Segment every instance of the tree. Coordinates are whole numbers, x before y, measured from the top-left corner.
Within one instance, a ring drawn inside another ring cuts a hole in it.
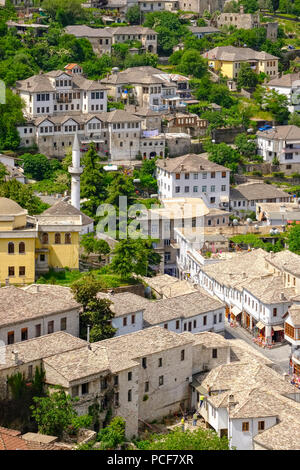
[[[49,178],[51,174],[51,166],[50,161],[45,155],[41,154],[34,154],[26,153],[21,156],[23,164],[24,173],[31,178],[38,180],[38,181]]]
[[[288,119],[290,113],[288,109],[288,105],[289,105],[287,96],[280,94],[273,89],[267,92],[266,92],[263,98],[261,107],[265,110],[271,112],[277,124],[284,124]]]
[[[82,159],[84,170],[81,176],[81,197],[88,199],[82,205],[82,210],[90,216],[94,218],[98,207],[105,198],[106,196],[106,189],[104,181],[105,177],[103,167],[100,162],[100,159],[95,148],[94,144],[90,144],[90,147],[88,151]]]
[[[139,441],[136,444],[139,450],[181,450],[229,450],[229,443],[227,438],[225,437],[220,438],[215,431],[199,428],[195,431],[187,430],[183,432],[182,430],[177,428],[169,433],[168,434],[152,435],[151,440]]]
[[[204,147],[208,154],[208,159],[220,165],[225,166],[229,168],[235,173],[237,172],[238,164],[241,158],[237,150],[234,149],[228,145],[224,143],[217,144],[207,143]]]
[[[292,112],[294,113],[291,113],[288,120],[288,124],[291,125],[295,125],[299,127],[300,127],[300,114],[296,112]]]
[[[5,177],[8,173],[6,168],[4,164],[0,162],[0,183],[5,181]]]
[[[100,430],[97,437],[97,441],[102,443],[101,444],[100,450],[116,449],[119,446],[124,443],[125,439],[125,421],[122,417],[118,417],[113,418],[110,424],[104,428]]]
[[[83,19],[85,18],[84,10],[81,5],[81,0],[44,0],[43,5],[43,9],[49,14],[52,19],[57,21],[63,26],[64,26],[76,23],[76,20]]]
[[[295,253],[300,254],[300,225],[293,224],[289,230],[287,240],[287,242],[289,250]]]
[[[65,393],[61,387],[55,387],[56,391],[44,397],[33,397],[34,404],[30,408],[32,411],[32,416],[35,420],[38,426],[39,433],[55,436],[62,437],[64,431],[71,425],[74,418],[76,418],[77,414],[74,409],[73,406],[75,400]]]
[[[255,88],[258,83],[259,78],[257,74],[252,70],[250,65],[247,63],[242,63],[241,66],[237,79],[237,86],[239,89],[242,88]]]
[[[128,22],[133,25],[137,25],[140,24],[141,18],[141,11],[139,5],[135,5],[133,6],[128,8],[126,13],[125,17],[127,21]]]
[[[127,239],[119,241],[115,247],[113,254],[114,254],[111,264],[112,271],[123,276],[127,276],[133,273],[146,276],[152,274],[152,270],[150,265],[159,265],[161,257],[153,249],[151,240],[137,239]]]
[[[95,238],[93,233],[89,233],[89,234],[82,235],[80,244],[84,249],[87,254],[94,253],[99,255],[99,261],[101,261],[101,255],[103,254],[107,254],[110,252],[110,248],[108,244],[105,240]]]
[[[119,196],[127,196],[127,204],[130,205],[135,197],[135,189],[133,184],[132,179],[124,174],[118,174],[108,186],[107,191],[108,196],[105,203],[112,204],[118,207],[119,200]]]
[[[20,137],[16,127],[18,124],[22,124],[24,120],[22,112],[22,103],[21,98],[17,95],[13,94],[11,90],[7,88],[6,91],[6,104],[0,104],[0,150],[6,150],[4,149],[14,150],[18,148],[20,143]]]
[[[97,298],[97,294],[103,288],[101,281],[97,280],[93,274],[87,274],[80,279],[74,282],[71,286],[75,298],[77,302],[82,304],[83,308],[83,312],[80,316],[80,334],[82,338],[86,338],[88,325],[90,325],[90,342],[99,341],[113,337],[116,331],[111,325],[111,320],[114,315],[110,308],[111,302],[107,299],[101,299]]]
[[[27,209],[30,215],[39,214],[48,208],[49,206],[48,204],[44,203],[36,196],[34,194],[33,188],[29,185],[25,185],[14,179],[0,184],[0,197],[5,197],[13,200],[19,204],[22,208]]]
[[[256,154],[256,143],[254,139],[250,139],[246,134],[239,134],[235,139],[235,144],[237,149],[240,154],[246,157],[250,157]]]
[[[188,75],[192,75],[197,78],[203,77],[207,72],[207,68],[205,60],[202,57],[199,51],[190,49],[185,51],[181,57],[181,59],[177,67],[178,71],[184,74]]]
[[[158,34],[158,47],[159,53],[166,55],[170,55],[172,52],[175,45],[179,43],[181,38],[189,33],[189,31],[186,25],[182,24],[179,18],[179,14],[175,14],[171,12],[167,11],[158,11],[156,12],[147,13],[144,23],[144,26],[154,29]]]

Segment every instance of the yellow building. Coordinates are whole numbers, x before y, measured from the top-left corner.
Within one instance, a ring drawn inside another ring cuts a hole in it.
[[[64,201],[59,202],[38,216],[29,216],[27,210],[22,209],[16,202],[6,198],[0,198],[0,283],[22,284],[33,283],[38,275],[47,272],[49,268],[60,269],[67,267],[74,269],[79,269],[79,237],[84,226],[91,224],[92,220]]]
[[[242,63],[248,63],[253,71],[257,73],[263,72],[273,78],[275,78],[278,74],[278,57],[276,57],[263,51],[259,52],[246,47],[223,46],[221,47],[217,47],[207,52],[202,55],[208,62],[209,67],[214,71],[222,73],[224,76],[232,79],[237,78]]]

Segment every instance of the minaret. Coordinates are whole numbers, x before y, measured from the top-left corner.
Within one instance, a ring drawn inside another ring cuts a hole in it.
[[[80,148],[77,134],[76,132],[74,139],[72,150],[72,166],[69,167],[68,170],[71,175],[71,203],[75,208],[80,209],[80,176],[84,169],[80,165]]]

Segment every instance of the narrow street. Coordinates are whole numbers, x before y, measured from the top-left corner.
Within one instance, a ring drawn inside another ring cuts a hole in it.
[[[259,346],[252,342],[252,337],[240,327],[233,328],[226,324],[225,325],[225,339],[232,339],[236,338],[241,339],[248,343],[251,346],[276,364],[275,370],[280,373],[288,372],[290,349],[291,348],[289,344],[285,344],[279,347],[272,349],[265,349]]]

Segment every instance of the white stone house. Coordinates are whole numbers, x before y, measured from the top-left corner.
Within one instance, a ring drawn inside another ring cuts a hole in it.
[[[177,0],[138,0],[138,4],[140,8],[141,12],[145,14],[150,12],[161,11],[166,11],[177,12],[179,5]]]
[[[195,155],[197,154],[188,154],[176,158],[160,160],[157,161],[157,170],[158,192],[160,199],[184,197],[202,198],[208,207],[223,208],[229,207],[230,170],[229,169],[208,160],[207,154]]]
[[[262,156],[265,162],[272,162],[275,157],[279,162],[281,170],[291,170],[294,172],[299,171],[300,165],[300,128],[294,125],[287,125],[283,126],[278,126],[266,131],[257,131],[257,140],[258,154]]]
[[[63,331],[77,337],[79,336],[79,314],[81,306],[74,300],[73,295],[69,288],[60,286],[36,284],[29,286],[24,289],[11,286],[0,288],[1,305],[0,310],[0,340],[5,344],[12,344],[17,343],[41,336],[51,334],[59,331]]]
[[[267,90],[274,90],[280,94],[284,95],[288,98],[289,104],[289,108],[288,106],[290,112],[300,112],[300,72],[295,73],[282,75],[282,76],[269,81],[265,86]]]

